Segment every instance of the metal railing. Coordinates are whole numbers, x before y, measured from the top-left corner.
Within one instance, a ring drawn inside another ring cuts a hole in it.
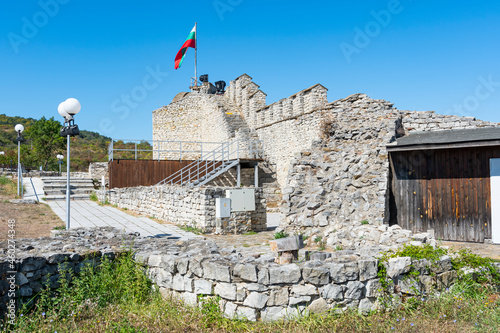
[[[175,184],[184,185],[188,184],[197,185],[202,185],[224,172],[228,169],[239,163],[241,155],[241,146],[243,142],[249,146],[245,149],[252,158],[260,158],[259,141],[249,140],[234,140],[221,143],[218,147],[211,151],[203,153],[199,159],[191,163],[163,180],[155,185]]]
[[[148,159],[152,159],[159,160],[163,159],[174,160],[180,160],[180,161],[188,159],[195,160],[202,157],[204,153],[212,151],[216,147],[220,146],[222,142],[177,141],[151,140],[120,140],[112,139],[108,147],[108,160],[112,161],[115,159],[132,159],[132,155],[127,158],[121,158],[120,153],[129,152],[133,152],[133,160],[144,159],[144,155]],[[127,148],[127,146],[133,146],[133,148]],[[144,148],[145,146],[149,148]]]

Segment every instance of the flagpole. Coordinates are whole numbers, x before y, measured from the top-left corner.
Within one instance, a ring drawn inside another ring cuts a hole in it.
[[[194,83],[196,87],[197,85],[197,43],[198,37],[197,26],[197,22],[195,22],[195,79]]]

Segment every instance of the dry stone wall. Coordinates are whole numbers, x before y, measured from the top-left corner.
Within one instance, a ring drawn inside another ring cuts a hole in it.
[[[374,100],[363,94],[357,94],[330,104],[322,111],[323,121],[320,134],[322,138],[314,142],[310,149],[304,150],[292,160],[286,186],[283,190],[283,200],[282,211],[286,216],[281,227],[292,232],[319,235],[331,246],[343,246],[349,248],[362,245],[370,240],[383,244],[391,239],[375,228],[368,230],[359,230],[360,222],[376,226],[388,222],[389,214],[388,192],[389,164],[386,146],[396,139],[396,122],[401,120],[404,131],[400,131],[400,135],[418,131],[428,131],[498,126],[500,124],[476,120],[476,118],[439,115],[434,112],[413,112],[394,109],[392,103],[381,100]]]
[[[103,175],[106,181],[109,179],[108,165],[108,162],[95,162],[89,164],[89,178],[96,179],[100,181],[102,177]]]
[[[28,301],[45,285],[57,289],[61,268],[79,273],[85,265],[97,266],[104,258],[113,259],[120,249],[129,248],[135,253],[134,258],[143,265],[151,281],[157,285],[164,296],[174,296],[182,299],[189,304],[195,305],[207,296],[219,296],[221,309],[227,317],[269,321],[295,317],[309,313],[319,313],[331,310],[340,311],[356,309],[362,314],[382,307],[380,300],[384,290],[378,275],[378,260],[370,254],[357,251],[338,251],[332,254],[314,253],[309,260],[294,264],[280,265],[274,264],[274,255],[243,256],[233,248],[220,248],[212,241],[196,239],[180,242],[174,239],[162,238],[146,238],[109,228],[94,229],[74,229],[54,232],[54,238],[18,239],[14,269],[10,268],[9,258],[5,252],[0,253],[0,291],[2,300],[0,311],[5,311],[9,297],[7,293],[9,286],[9,271],[16,271],[15,277],[16,289],[20,290],[16,297],[17,304]],[[457,272],[453,271],[450,256],[444,256],[432,264],[427,260],[413,260],[409,257],[393,258],[385,263],[388,281],[392,281],[396,287],[386,291],[396,304],[404,297],[427,294],[452,286],[457,278]],[[7,248],[4,240],[1,248]]]
[[[224,199],[226,190],[233,188],[201,187],[163,186],[138,187],[114,189],[108,191],[108,199],[111,204],[115,204],[121,208],[126,208],[147,216],[151,216],[178,225],[187,225],[201,229],[208,233],[215,233],[217,225],[215,200],[219,197]],[[261,231],[267,228],[266,207],[266,202],[261,188],[256,188],[255,193],[255,202],[256,210],[251,212],[234,212],[223,226],[222,233],[244,233],[250,231]]]

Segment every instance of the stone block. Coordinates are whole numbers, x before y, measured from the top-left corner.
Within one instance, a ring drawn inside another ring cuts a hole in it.
[[[412,270],[419,272],[420,275],[426,275],[429,273],[429,269],[431,265],[430,261],[427,259],[421,259],[419,260],[413,260],[412,265],[413,266]]]
[[[340,285],[333,284],[329,284],[320,289],[321,296],[326,299],[329,299],[337,301],[342,301],[344,298],[344,286]]]
[[[274,252],[293,251],[298,250],[304,247],[302,236],[298,236],[288,237],[284,238],[276,239],[269,242],[270,246],[270,250]]]
[[[344,294],[344,298],[349,299],[354,299],[359,300],[363,298],[365,292],[365,288],[364,284],[358,281],[349,281],[347,285],[347,288]]]
[[[253,282],[257,282],[258,280],[258,275],[257,270],[255,265],[247,264],[245,266],[244,264],[240,271],[240,275],[239,275],[243,280]]]
[[[419,276],[418,279],[420,283],[420,288],[423,293],[427,294],[431,293],[434,289],[436,284],[436,281],[434,277],[430,276]]]
[[[243,283],[243,288],[244,288],[249,291],[253,291],[262,292],[268,291],[270,289],[266,286],[261,284],[255,283],[245,283],[244,285]]]
[[[17,286],[22,286],[29,283],[29,281],[23,273],[17,273],[16,276],[16,282]]]
[[[227,283],[222,283],[222,282],[216,284],[214,291],[215,294],[220,296],[221,297],[226,299],[235,301],[237,298],[237,287],[235,284]]]
[[[197,295],[193,293],[187,292],[185,292],[180,294],[182,301],[188,305],[192,306],[196,306],[197,304]]]
[[[314,300],[307,308],[309,312],[315,313],[319,314],[327,312],[331,309],[330,308],[327,302],[323,298],[319,298],[319,299]]]
[[[266,295],[261,293],[255,292],[251,292],[246,298],[243,304],[245,306],[252,308],[261,309],[265,307],[267,302],[269,298],[270,297]]]
[[[359,303],[358,308],[358,312],[361,314],[366,315],[370,313],[372,309],[373,305],[373,302],[368,298],[363,298]]]
[[[286,264],[288,265],[275,266],[269,268],[269,278],[270,284],[293,284],[299,282],[301,275],[300,269],[298,265],[294,264]]]
[[[294,306],[298,304],[305,303],[307,303],[311,301],[311,296],[302,296],[298,297],[289,297],[289,306],[293,307]]]
[[[442,289],[450,287],[458,278],[457,272],[455,271],[447,271],[437,275],[436,282],[437,280],[437,286],[438,290],[442,290]]]
[[[330,271],[330,275],[333,282],[338,283],[343,283],[347,281],[358,280],[359,270],[357,262],[350,262],[343,264],[337,264],[329,265]]]
[[[187,273],[188,269],[189,262],[189,258],[185,257],[180,257],[182,258],[177,258],[175,259],[175,263],[177,270],[178,273],[184,275]]]
[[[377,277],[378,267],[378,260],[374,259],[376,260],[359,260],[358,262],[359,274],[359,280],[363,282]]]
[[[224,313],[226,317],[231,318],[235,318],[236,316],[237,305],[234,303],[230,302],[226,302],[224,309]]]
[[[447,255],[446,255],[444,256],[443,256],[438,260],[431,266],[431,271],[434,273],[438,274],[451,270],[452,268],[451,258]]]
[[[366,285],[366,297],[379,297],[383,296],[384,292],[382,284],[379,279],[374,279],[369,281],[368,281]]]
[[[46,259],[48,264],[58,264],[70,260],[70,254],[66,253],[52,253],[54,254],[50,254],[46,255]]]
[[[329,283],[330,277],[330,272],[327,268],[323,267],[303,267],[302,270],[302,276],[305,282],[311,283],[317,285],[324,285]]]
[[[160,268],[157,269],[156,280],[156,284],[160,287],[168,288],[172,288],[173,282],[173,275],[165,270]]]
[[[294,295],[299,296],[314,296],[318,295],[318,291],[316,287],[314,285],[308,284],[306,285],[293,285],[291,291]]]
[[[150,255],[148,261],[148,266],[153,267],[159,267],[161,263],[161,255]]]
[[[409,276],[398,276],[397,280],[397,284],[399,287],[401,292],[407,294],[412,295],[416,295],[420,294],[420,284],[417,279],[415,279]]]
[[[231,279],[229,267],[224,265],[209,261],[205,261],[202,263],[203,271],[203,277],[207,279],[212,279],[217,281],[226,282],[231,282]]]
[[[22,297],[28,297],[33,295],[33,289],[30,287],[26,285],[23,285],[19,290],[19,295]]]
[[[387,263],[387,276],[390,278],[394,278],[398,276],[399,275],[409,272],[411,265],[411,258],[409,257],[399,257],[395,258],[391,258]]]
[[[192,258],[190,258],[189,261],[188,270],[193,274],[198,277],[203,277],[203,269],[200,261],[196,259]]]
[[[288,289],[284,287],[282,288],[278,288],[270,292],[270,296],[267,305],[270,306],[282,305],[286,305],[290,302],[289,301]]]
[[[261,320],[267,322],[272,321],[276,321],[281,320],[285,318],[287,314],[286,307],[278,307],[274,306],[272,307],[268,307],[261,311]]]
[[[246,319],[250,321],[256,321],[257,319],[257,312],[255,309],[241,306],[239,306],[236,311],[236,317],[239,319]]]
[[[23,272],[35,271],[41,268],[45,265],[46,261],[47,260],[43,257],[27,257],[29,258],[22,259],[21,262],[21,266],[20,271]]]
[[[212,294],[213,286],[212,287],[212,282],[206,280],[198,279],[196,280],[194,280],[194,293],[198,295],[208,295]]]
[[[178,274],[177,274],[173,276],[172,286],[172,290],[173,289],[177,291],[183,291],[185,290],[184,283],[184,278],[182,275]]]

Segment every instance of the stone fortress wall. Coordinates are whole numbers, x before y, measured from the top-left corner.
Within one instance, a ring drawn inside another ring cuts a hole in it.
[[[224,187],[187,187],[165,185],[157,186],[122,188],[113,189],[108,191],[108,199],[110,203],[115,204],[120,208],[126,208],[141,214],[179,225],[186,225],[202,230],[207,233],[213,233],[217,232],[216,205],[216,198],[224,198],[226,189],[232,189],[232,186]],[[264,197],[262,188],[256,188],[255,193],[255,211],[247,212],[233,212],[230,218],[222,222],[220,233],[243,233],[251,231],[265,231],[267,226],[266,209],[266,201]]]
[[[363,94],[356,94],[347,98],[328,104],[323,113],[322,139],[314,142],[309,149],[303,151],[295,157],[291,164],[286,187],[282,189],[283,195],[283,204],[281,208],[286,217],[282,227],[292,232],[323,236],[329,246],[361,246],[368,242],[384,240],[384,233],[376,230],[366,235],[360,235],[357,231],[362,220],[377,225],[388,222],[389,192],[389,162],[386,146],[395,140],[397,120],[402,121],[401,134],[407,134],[416,131],[427,131],[499,126],[499,124],[477,120],[472,117],[464,117],[441,115],[429,111],[423,112],[403,111],[395,109],[391,103],[381,100],[374,100]]]
[[[355,223],[365,220],[377,225],[388,221],[388,196],[389,164],[386,146],[395,140],[397,130],[400,135],[407,135],[413,132],[500,126],[499,124],[478,120],[473,117],[465,117],[438,114],[432,111],[409,111],[395,109],[392,103],[382,100],[373,99],[363,94],[357,94],[329,103],[327,99],[327,89],[319,83],[272,104],[266,106],[266,95],[249,75],[244,74],[229,83],[224,96],[208,96],[193,93],[167,107],[155,111],[153,116],[154,132],[157,139],[166,139],[181,133],[186,139],[235,138],[239,136],[260,139],[264,159],[274,170],[279,188],[272,192],[282,192],[281,210],[287,216],[280,227],[295,232],[305,232],[329,237],[329,245],[340,243],[343,236],[336,232],[341,229],[348,234]],[[228,114],[241,116],[235,127]],[[186,126],[192,122],[200,125]],[[177,112],[182,112],[178,120]]]

